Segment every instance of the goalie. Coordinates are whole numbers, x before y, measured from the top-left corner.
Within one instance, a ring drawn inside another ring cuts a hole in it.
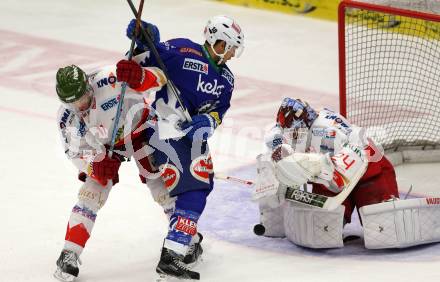
[[[351,221],[351,216],[355,208],[360,208],[399,198],[394,167],[380,152],[372,141],[364,137],[362,128],[352,125],[339,114],[327,109],[317,112],[305,102],[298,99],[284,98],[277,115],[276,124],[266,136],[266,144],[270,150],[269,154],[259,156],[258,181],[253,199],[258,199],[261,217],[261,224],[255,226],[254,233],[271,237],[286,237],[295,244],[313,248],[325,248],[342,247],[342,227]],[[285,200],[287,196],[306,204],[310,202],[310,194],[298,189],[307,183],[311,184],[313,193],[330,197],[338,196],[343,205],[338,204],[333,208],[322,209]],[[390,247],[384,244],[378,247]]]

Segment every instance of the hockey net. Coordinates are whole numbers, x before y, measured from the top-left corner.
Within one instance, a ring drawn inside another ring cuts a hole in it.
[[[342,1],[339,10],[340,94],[340,110],[352,123],[367,128],[367,134],[382,146],[395,165],[405,161],[427,162],[440,160],[440,16],[429,13],[373,4],[350,1]]]

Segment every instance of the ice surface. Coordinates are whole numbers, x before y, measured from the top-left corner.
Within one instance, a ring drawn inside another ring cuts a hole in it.
[[[0,6],[0,91],[2,99],[0,105],[1,147],[0,180],[0,281],[51,282],[56,260],[63,245],[65,227],[80,184],[76,179],[76,171],[64,156],[59,142],[55,117],[58,105],[54,90],[54,75],[58,67],[74,63],[89,69],[116,62],[130,46],[124,35],[126,24],[131,17],[125,1],[73,1],[61,0],[19,1],[3,0]],[[227,14],[236,18],[245,32],[246,49],[242,57],[229,65],[238,78],[230,112],[212,142],[216,171],[253,180],[255,156],[261,151],[262,134],[271,124],[282,97],[287,96],[301,97],[317,107],[337,107],[338,80],[337,69],[337,28],[335,23],[225,5],[217,2],[189,0],[146,0],[143,18],[159,25],[163,38],[188,37],[202,42],[202,29],[207,19],[216,14]],[[424,281],[439,280],[440,245],[428,245],[407,250],[369,251],[363,248],[362,241],[352,241],[344,249],[315,251],[297,247],[285,240],[263,238],[252,235],[252,227],[258,220],[257,206],[250,201],[249,187],[219,180],[208,200],[206,211],[200,221],[200,231],[204,233],[205,260],[198,268],[204,281]],[[155,268],[167,226],[160,207],[154,203],[146,187],[139,183],[135,164],[123,163],[120,174],[121,182],[114,188],[106,205],[100,212],[91,238],[83,255],[79,281],[153,281]],[[404,192],[422,171],[428,177],[439,170],[429,164],[420,170],[413,167],[401,184]],[[355,219],[346,229],[347,234],[360,234],[359,221]],[[415,186],[415,194],[424,195],[424,183]],[[439,181],[428,181],[433,192]]]

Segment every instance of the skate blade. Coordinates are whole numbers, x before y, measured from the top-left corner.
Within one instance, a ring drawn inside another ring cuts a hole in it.
[[[189,269],[193,269],[194,268],[200,264],[203,263],[203,258],[204,257],[200,256],[199,257],[195,262],[187,264],[186,265]]]
[[[164,274],[157,274],[157,278],[153,281],[158,282],[176,282],[193,281],[201,281],[199,280],[187,278],[180,278]]]
[[[76,277],[72,275],[67,273],[63,273],[60,269],[57,269],[53,275],[54,277],[60,281],[65,282],[72,282],[74,281]]]

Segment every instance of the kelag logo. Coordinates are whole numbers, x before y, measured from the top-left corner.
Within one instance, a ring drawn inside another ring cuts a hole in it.
[[[224,85],[218,85],[217,79],[214,79],[214,83],[203,81],[201,75],[199,75],[199,78],[197,86],[197,91],[199,91],[208,94],[214,95],[218,98],[222,93],[222,92],[225,87]]]

